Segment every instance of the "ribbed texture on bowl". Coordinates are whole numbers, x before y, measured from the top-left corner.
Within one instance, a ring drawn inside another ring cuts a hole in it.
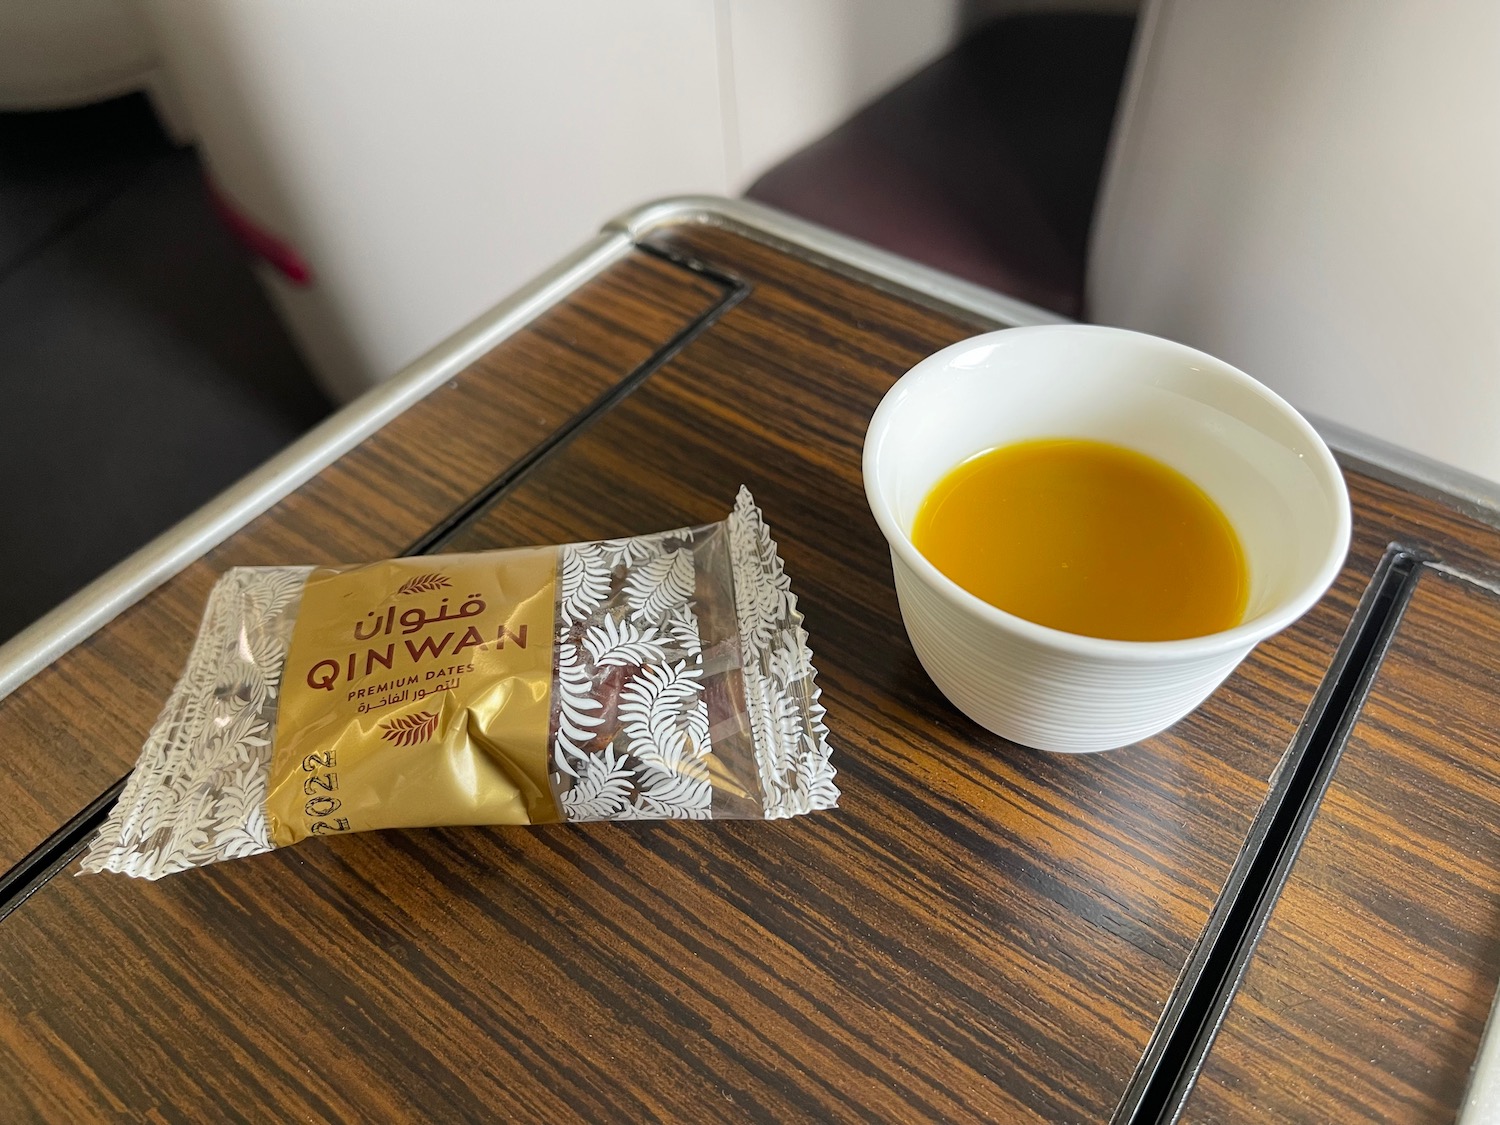
[[[985,728],[1024,745],[1055,752],[1094,752],[1127,745],[1157,733],[1190,712],[1220,684],[1253,647],[1162,662],[1112,661],[1095,656],[1081,657],[1046,646],[963,611],[924,582],[893,552],[893,571],[903,619],[915,652],[935,684],[956,707]]]
[[[867,427],[862,467],[870,508],[892,549],[896,584],[909,637],[926,671],[948,699],[982,726],[1014,741],[1049,751],[1091,752],[1127,745],[1162,731],[1202,702],[1258,642],[1286,627],[1322,596],[1342,566],[1350,538],[1350,507],[1340,468],[1318,434],[1290,405],[1241,371],[1181,344],[1119,329],[1088,325],[1048,325],[1001,330],[959,342],[921,361],[888,391]],[[1249,620],[1227,631],[1173,641],[1140,643],[1081,637],[1037,626],[987,605],[943,576],[910,542],[911,522],[935,483],[967,456],[1020,441],[1058,435],[1112,442],[1156,458],[1192,479],[1217,503],[1239,535],[1250,579]]]

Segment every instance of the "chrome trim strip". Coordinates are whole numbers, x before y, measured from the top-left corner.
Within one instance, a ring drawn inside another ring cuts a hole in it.
[[[1333,421],[1315,416],[1308,417],[1331,448],[1368,475],[1395,484],[1415,493],[1446,503],[1478,521],[1500,527],[1500,483],[1468,472]]]
[[[620,231],[637,243],[659,228],[686,223],[702,223],[740,231],[774,245],[778,244],[835,265],[846,271],[923,298],[1011,326],[1068,323],[1066,317],[999,293],[753,201],[705,196],[683,196],[650,203],[617,217],[604,229]]]
[[[1470,1074],[1468,1086],[1454,1125],[1491,1125],[1500,1118],[1500,993],[1496,993]]]
[[[201,508],[99,577],[0,647],[0,699],[297,488],[385,424],[631,250],[631,240],[619,232],[604,232],[385,382],[354,400]]]

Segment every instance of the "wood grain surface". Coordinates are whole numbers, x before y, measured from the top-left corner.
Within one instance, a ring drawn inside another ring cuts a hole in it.
[[[0,703],[0,872],[8,869],[129,769],[184,663],[210,587],[224,568],[244,564],[357,561],[394,555],[646,360],[656,348],[724,298],[724,287],[638,252],[420,402]]]
[[[1492,591],[1427,568],[1423,573],[1294,867],[1182,1118],[1192,1122],[1286,1121],[1451,1122],[1458,1110],[1500,973],[1500,655],[1500,598]]]
[[[0,924],[0,1119],[685,1121],[1105,1121],[1131,1074],[1371,572],[1392,538],[1422,539],[1464,559],[1500,559],[1500,535],[1434,504],[1356,475],[1357,545],[1333,592],[1297,625],[1260,647],[1205,706],[1161,737],[1121,751],[1081,757],[1036,753],[987,735],[948,706],[921,671],[900,627],[886,549],[864,504],[858,466],[864,426],[885,388],[919,357],[984,327],[724,230],[685,226],[652,239],[658,251],[700,260],[744,280],[750,294],[616,406],[537,464],[443,547],[453,551],[644,532],[721,518],[740,482],[753,488],[773,528],[808,621],[844,793],[841,810],[783,822],[434,830],[327,839],[146,884],[120,878],[55,878]],[[191,626],[160,627],[184,652]],[[256,544],[261,559],[287,542]]]

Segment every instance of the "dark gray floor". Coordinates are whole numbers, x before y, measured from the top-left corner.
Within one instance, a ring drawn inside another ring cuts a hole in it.
[[[0,642],[290,442],[329,410],[252,274],[246,256],[211,212],[195,154],[172,147],[159,130],[143,98],[131,97],[80,110],[0,116]]]

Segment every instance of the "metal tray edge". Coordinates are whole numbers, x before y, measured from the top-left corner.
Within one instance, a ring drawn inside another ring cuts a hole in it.
[[[1067,323],[1069,318],[983,287],[754,201],[706,196],[680,196],[649,203],[618,216],[604,229],[620,231],[637,243],[657,229],[687,223],[705,223],[749,233],[759,239],[797,249],[851,271],[918,294],[926,298],[1012,326]]]
[[[1007,325],[1066,323],[1068,319],[755,202],[701,195],[666,198],[631,209],[607,223],[600,234],[474,322],[454,334],[386,382],[353,401],[203,507],[146,545],[0,646],[0,699],[255,518],[474,360],[605,269],[653,231],[680,223],[706,223],[740,230],[758,238],[802,250],[839,267]],[[1450,504],[1483,521],[1500,527],[1500,486],[1329,421],[1312,419],[1332,449],[1380,476]]]
[[[1438,500],[1483,523],[1500,528],[1500,483],[1484,478],[1325,418],[1309,415],[1309,419],[1330,447],[1348,463],[1371,476],[1396,484],[1419,495]]]

